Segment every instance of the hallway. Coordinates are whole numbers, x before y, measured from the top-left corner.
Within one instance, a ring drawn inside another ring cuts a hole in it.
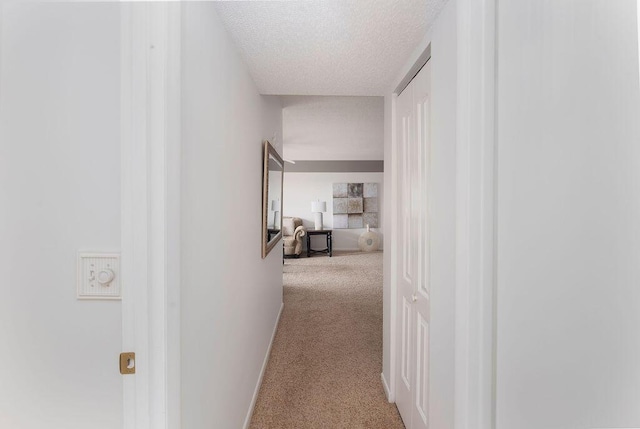
[[[513,0],[97,1],[0,1],[0,345],[0,429],[314,429],[535,429],[640,428],[640,0]],[[384,253],[355,253],[368,227],[384,244]],[[310,250],[332,249],[333,255],[283,260],[283,253],[302,253],[307,236]]]
[[[332,258],[322,257],[287,259],[284,266],[284,307],[250,428],[404,428],[395,405],[387,402],[380,381],[382,358],[382,252],[372,253],[337,252]]]

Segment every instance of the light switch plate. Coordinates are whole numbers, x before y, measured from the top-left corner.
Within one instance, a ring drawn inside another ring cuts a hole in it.
[[[79,252],[77,266],[77,299],[121,300],[120,264],[120,255],[116,253]]]

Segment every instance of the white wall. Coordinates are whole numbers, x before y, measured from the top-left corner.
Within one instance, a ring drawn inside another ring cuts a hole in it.
[[[380,235],[381,241],[380,250],[383,246],[383,218],[384,196],[383,173],[304,173],[290,172],[285,174],[283,204],[283,215],[302,218],[304,226],[313,229],[315,225],[315,215],[311,211],[311,201],[318,200],[327,202],[327,211],[323,215],[323,222],[324,228],[333,229],[333,183],[378,183],[379,227],[371,229]],[[332,234],[333,242],[333,250],[359,250],[358,238],[367,228],[359,228],[357,229],[335,229]],[[324,236],[311,237],[311,249],[326,248],[326,240]],[[306,250],[306,238],[304,238],[304,247]]]
[[[385,181],[392,189],[394,144],[392,123],[393,111],[392,92],[425,48],[431,43],[432,69],[431,196],[431,253],[430,272],[431,288],[430,350],[430,426],[436,428],[453,428],[454,385],[455,249],[455,171],[457,61],[456,56],[456,1],[451,0],[446,5],[426,38],[416,49],[385,98]],[[391,345],[390,340],[392,309],[395,304],[391,284],[393,275],[391,253],[385,251],[383,357],[383,375],[388,383],[391,378]],[[395,228],[390,211],[385,214],[385,229],[392,232]],[[393,210],[395,201],[388,201],[389,210]],[[390,237],[387,233],[388,248]]]
[[[5,4],[1,10],[0,106],[0,286],[0,427],[20,429],[63,428],[122,428],[122,383],[116,362],[121,351],[121,310],[119,301],[76,301],[76,253],[79,249],[120,250],[120,12],[117,4]]]
[[[292,160],[382,160],[384,155],[384,124],[383,97],[339,96],[281,96],[283,107],[284,158]]]
[[[640,335],[640,297],[638,256],[640,252],[640,144],[640,100],[638,88],[638,56],[635,0],[611,1],[600,0],[533,3],[526,0],[501,1],[499,17],[498,237],[497,414],[497,428],[535,428],[640,427]]]
[[[183,29],[182,110],[183,114],[182,215],[182,428],[240,428],[245,421],[282,302],[282,252],[276,247],[265,259],[261,259],[262,173],[262,140],[282,133],[281,106],[277,98],[260,96],[246,68],[220,22],[213,3],[183,3]]]
[[[430,326],[430,425],[434,428],[451,428],[454,424],[454,376],[455,272],[456,154],[456,106],[457,82],[455,77],[457,72],[456,42],[456,2],[452,0],[443,10],[433,29],[432,48],[432,107],[431,186],[431,229],[430,252],[431,286],[430,293],[431,303]]]

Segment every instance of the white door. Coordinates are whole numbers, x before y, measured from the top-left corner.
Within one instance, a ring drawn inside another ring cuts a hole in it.
[[[411,411],[415,360],[413,358],[414,336],[413,309],[414,283],[416,275],[415,270],[417,259],[417,250],[412,245],[416,241],[410,239],[415,231],[411,222],[412,206],[411,196],[413,183],[411,175],[410,160],[416,158],[411,156],[411,149],[415,148],[414,142],[414,124],[412,90],[413,82],[398,97],[396,107],[396,141],[398,145],[398,186],[396,190],[398,196],[396,209],[398,222],[397,241],[397,287],[398,291],[397,328],[397,335],[396,396],[396,404],[399,411],[407,428],[411,428]]]
[[[398,156],[398,219],[397,280],[398,290],[397,351],[398,361],[396,379],[396,404],[407,428],[420,429],[428,427],[429,382],[429,331],[430,309],[429,286],[429,226],[428,193],[430,155],[430,65],[428,62],[398,98],[396,109]]]

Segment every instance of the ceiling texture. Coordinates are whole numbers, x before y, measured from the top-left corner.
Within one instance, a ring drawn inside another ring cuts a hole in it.
[[[384,101],[383,97],[359,96],[348,97],[342,96],[281,96],[283,121],[283,154],[286,159],[297,160],[384,160]]]
[[[261,94],[287,95],[333,95],[380,96],[388,92],[394,84],[394,80],[428,30],[447,0],[302,0],[298,1],[216,1],[217,11],[245,61]]]

